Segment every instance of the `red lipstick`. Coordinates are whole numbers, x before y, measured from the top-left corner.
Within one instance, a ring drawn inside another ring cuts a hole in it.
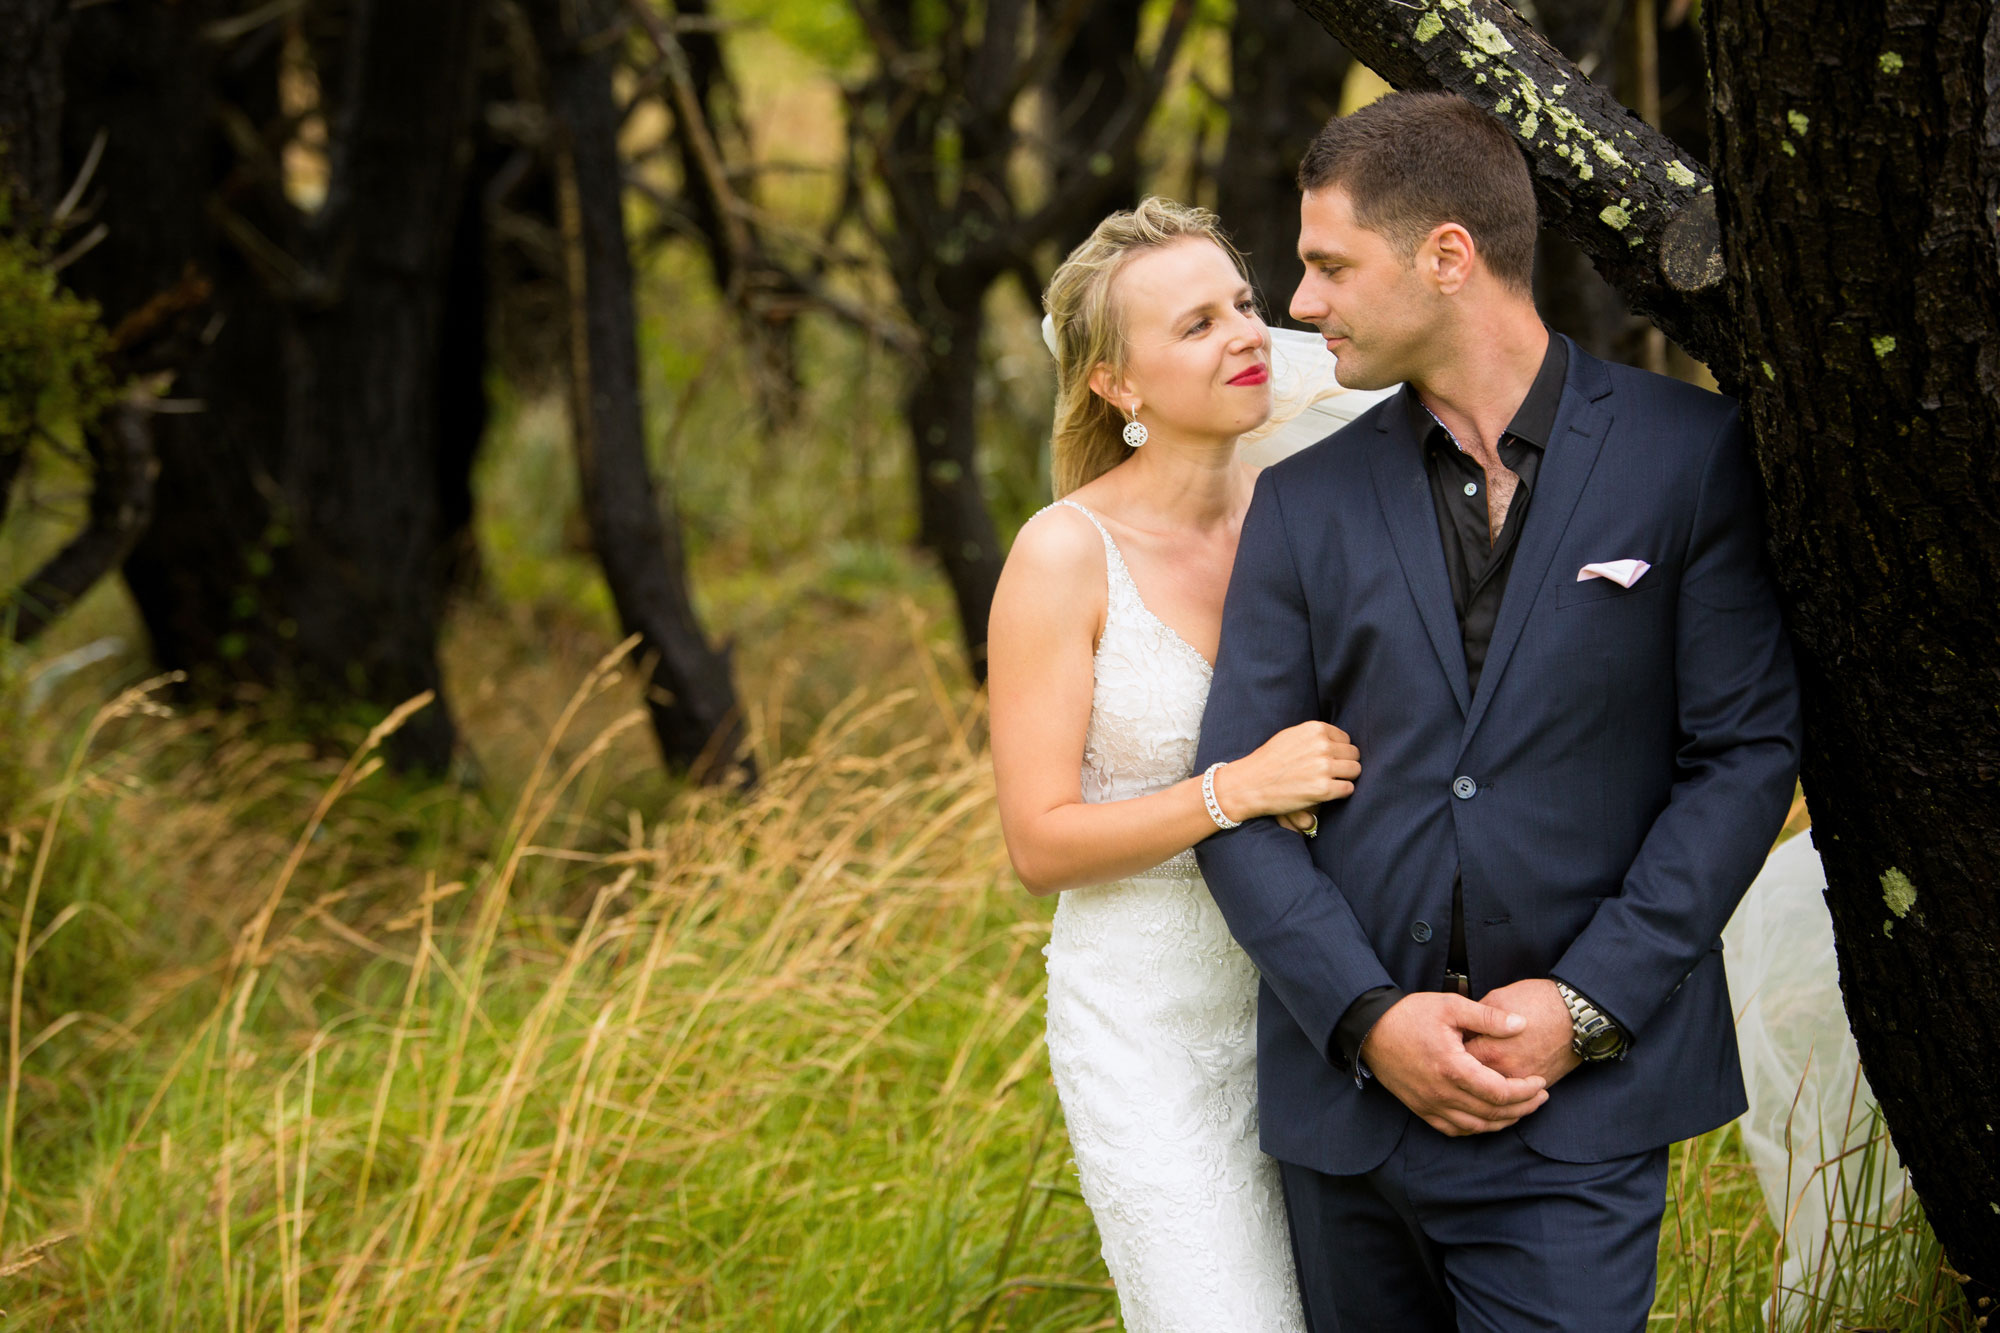
[[[1226,382],[1232,386],[1247,387],[1265,384],[1269,378],[1268,368],[1261,364],[1257,364],[1246,369]]]

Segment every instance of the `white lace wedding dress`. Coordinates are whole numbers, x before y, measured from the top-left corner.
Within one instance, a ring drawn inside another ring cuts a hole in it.
[[[1257,1149],[1255,1020],[1258,974],[1228,930],[1189,852],[1127,880],[1062,893],[1048,946],[1047,1044],[1084,1197],[1093,1212],[1127,1327],[1135,1333],[1293,1333],[1304,1328],[1277,1167]],[[1211,673],[1202,656],[1146,608],[1108,531],[1080,504],[1061,502],[1086,514],[1103,537],[1108,568],[1108,610],[1095,662],[1094,693],[1082,773],[1083,800],[1096,803],[1145,795],[1190,777]]]

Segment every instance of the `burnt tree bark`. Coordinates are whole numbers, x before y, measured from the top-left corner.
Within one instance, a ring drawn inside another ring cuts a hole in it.
[[[0,190],[20,205],[43,211],[55,202],[61,174],[60,126],[63,102],[62,58],[71,7],[67,0],[0,0]]]
[[[2000,290],[1995,221],[2000,198],[2000,32],[1991,0],[1902,0],[1879,9],[1795,0],[1711,0],[1706,11],[1716,90],[1713,119],[1729,281],[1745,359],[1739,385],[1769,481],[1775,552],[1801,653],[1808,713],[1804,784],[1828,878],[1845,998],[1869,1077],[1927,1214],[1955,1264],[1992,1294],[2000,1273],[2000,951],[1992,928],[2000,898],[2000,438]]]
[[[1532,15],[1539,31],[1586,75],[1630,106],[1639,109],[1674,142],[1691,165],[1707,163],[1706,76],[1699,34],[1685,13],[1645,0],[1538,0]],[[1598,273],[1582,250],[1558,229],[1544,228],[1538,241],[1535,275],[1536,301],[1549,325],[1571,336],[1594,355],[1655,368],[1662,349],[1650,324],[1629,310],[1616,290]]]
[[[1636,321],[1612,286],[1595,269],[1586,253],[1559,230],[1545,227],[1538,239],[1534,275],[1535,300],[1546,322],[1599,357],[1623,360],[1622,347]],[[1625,5],[1592,0],[1543,0],[1534,7],[1539,29],[1552,44],[1588,75],[1606,86],[1615,86],[1619,61],[1618,20]]]
[[[1342,87],[1352,61],[1346,50],[1309,16],[1290,5],[1239,4],[1231,28],[1229,121],[1222,160],[1215,166],[1217,209],[1237,246],[1247,254],[1269,323],[1286,324],[1290,300],[1304,274],[1298,255],[1299,203],[1295,180],[1298,163],[1313,135],[1338,109]]]
[[[285,687],[337,707],[358,699],[386,707],[440,685],[436,648],[452,543],[441,514],[436,384],[450,247],[459,208],[479,5],[473,0],[414,5],[356,0],[311,33],[330,133],[328,194],[316,212],[302,212],[287,201],[276,155],[285,135],[277,97],[281,26],[228,24],[230,7],[202,0],[179,6],[89,7],[75,14],[67,81],[72,101],[65,129],[73,161],[101,128],[110,142],[94,207],[112,238],[76,267],[77,282],[113,313],[137,310],[191,266],[213,278],[217,320],[178,388],[209,411],[157,422],[162,466],[155,520],[124,568],[160,661],[217,690],[239,683]],[[401,762],[442,770],[456,738],[442,699],[393,738]]]
[[[619,114],[611,83],[614,53],[602,39],[622,14],[615,0],[592,3],[534,0],[527,7],[544,70],[569,301],[571,423],[583,501],[597,552],[626,632],[642,634],[641,654],[650,660],[649,712],[666,762],[713,779],[739,761],[743,725],[725,654],[710,647],[691,603],[678,525],[656,491],[645,456],[630,252],[623,218],[624,176],[617,140]]]
[[[1803,780],[1823,858],[1849,1018],[1896,1144],[1952,1264],[1989,1295],[2000,1275],[2000,1047],[2000,948],[1992,935],[2000,884],[2000,458],[1991,445],[2000,426],[2000,98],[2000,17],[1992,0],[1901,0],[1866,12],[1827,0],[1707,0],[1714,183],[1557,57],[1496,0],[1408,8],[1375,0],[1299,0],[1371,65],[1400,86],[1449,88],[1502,115],[1523,139],[1545,207],[1631,302],[1710,367],[1744,405],[1768,489],[1771,545],[1799,652],[1808,715]]]

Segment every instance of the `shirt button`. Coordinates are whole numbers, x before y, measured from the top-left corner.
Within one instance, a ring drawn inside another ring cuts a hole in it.
[[[1477,783],[1468,776],[1458,776],[1452,784],[1452,790],[1455,796],[1462,800],[1471,800],[1477,792]]]
[[[1463,489],[1465,495],[1469,497],[1476,495],[1478,490],[1477,484],[1472,482],[1467,482]]]
[[[1417,943],[1427,943],[1432,937],[1432,928],[1427,922],[1421,920],[1414,922],[1411,928],[1411,936]]]

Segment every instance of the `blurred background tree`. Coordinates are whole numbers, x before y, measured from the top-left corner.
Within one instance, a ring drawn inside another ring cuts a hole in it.
[[[427,690],[436,701],[396,737],[396,758],[437,772],[468,758],[436,655],[450,599],[480,585],[473,488],[496,376],[525,385],[556,369],[567,388],[580,520],[624,630],[640,635],[655,733],[668,764],[713,777],[743,769],[742,716],[727,661],[697,617],[671,478],[648,456],[634,279],[661,247],[692,242],[739,334],[753,418],[743,466],[770,473],[801,404],[800,319],[815,317],[900,360],[916,535],[949,584],[974,679],[983,677],[985,620],[1008,529],[1043,474],[1032,454],[996,459],[988,436],[997,352],[986,337],[994,299],[1032,308],[1050,269],[1101,215],[1154,188],[1193,194],[1235,221],[1275,320],[1295,286],[1293,156],[1350,84],[1346,52],[1290,5],[1203,12],[1190,0],[1041,4],[855,0],[823,10],[823,76],[843,87],[844,154],[837,163],[775,160],[757,140],[731,60],[731,30],[756,26],[697,0],[450,0],[415,8],[364,0],[142,7],[4,0],[22,169],[46,212],[73,181],[64,216],[92,241],[64,261],[67,288],[144,331],[145,354],[118,363],[121,383],[146,370],[155,395],[86,435],[118,537],[45,589],[43,620],[120,563],[158,665],[183,671],[201,698],[272,690],[318,708],[385,707]],[[1541,285],[1552,320],[1605,351],[1658,359],[1604,283],[1553,241]],[[1547,19],[1607,63],[1640,9],[1549,5]],[[798,169],[828,182],[808,209],[769,207],[763,196]],[[1012,463],[998,514],[987,479]]]

